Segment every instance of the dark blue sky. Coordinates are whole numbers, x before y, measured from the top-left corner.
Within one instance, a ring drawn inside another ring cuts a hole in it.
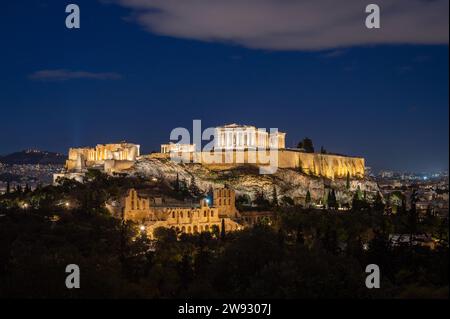
[[[262,127],[276,127],[287,133],[287,144],[292,147],[303,136],[310,136],[318,149],[322,145],[331,151],[365,157],[368,165],[374,168],[419,171],[448,169],[449,122],[448,91],[448,45],[395,44],[365,45],[309,51],[260,48],[247,48],[243,45],[168,36],[150,32],[143,25],[134,22],[127,7],[95,1],[73,1],[81,7],[81,30],[69,30],[64,27],[66,1],[18,1],[0,3],[1,60],[0,95],[1,124],[0,155],[30,147],[65,153],[70,146],[82,146],[125,140],[141,144],[144,152],[159,149],[159,144],[167,142],[172,129],[179,126],[191,128],[193,119],[202,119],[204,127],[234,122]],[[65,70],[76,78],[63,80],[40,80],[36,73],[43,70]]]

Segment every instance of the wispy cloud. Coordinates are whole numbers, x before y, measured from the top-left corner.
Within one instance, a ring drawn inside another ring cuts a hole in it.
[[[79,71],[75,71],[64,69],[55,69],[51,70],[40,70],[33,73],[27,77],[32,80],[43,81],[65,81],[77,79],[83,79],[106,80],[117,80],[121,78],[120,74],[112,72],[95,72]]]
[[[339,57],[345,54],[346,52],[346,50],[338,49],[339,50],[335,50],[327,52],[323,54],[322,53],[322,57],[327,58],[334,58]]]
[[[365,45],[390,44],[448,44],[449,0],[379,0],[375,2],[381,7],[381,29],[368,30],[365,26],[365,6],[371,2],[356,0],[343,1],[329,0],[314,1],[308,0],[189,0],[110,0],[133,10],[131,18],[152,33],[169,36],[206,41],[215,41],[238,44],[250,48],[277,50],[322,50]]]

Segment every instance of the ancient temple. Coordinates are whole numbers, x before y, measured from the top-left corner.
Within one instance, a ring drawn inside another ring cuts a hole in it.
[[[244,150],[267,149],[269,148],[274,149],[285,149],[285,138],[286,134],[278,131],[268,132],[263,129],[259,129],[253,126],[233,124],[217,127],[216,126],[215,139],[215,149],[227,151],[230,150]]]

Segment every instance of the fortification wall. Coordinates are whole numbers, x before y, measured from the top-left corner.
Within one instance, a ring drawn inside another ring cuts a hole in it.
[[[286,149],[275,151],[275,158],[270,158],[270,151],[263,152],[263,154],[253,151],[216,152],[212,153],[207,152],[187,153],[180,154],[180,160],[185,163],[196,162],[206,166],[211,169],[231,169],[246,164],[252,164],[258,166],[263,166],[271,164],[275,165],[280,168],[290,168],[299,169],[308,174],[326,177],[331,179],[338,178],[345,178],[347,174],[354,178],[359,178],[364,176],[365,172],[365,162],[364,158],[326,154],[308,153]],[[153,154],[149,157],[158,158],[170,158],[170,154]]]
[[[278,154],[279,168],[301,168],[306,173],[325,177],[333,179],[336,178],[344,178],[348,174],[352,177],[363,177],[365,173],[365,162],[364,158],[342,156],[327,154],[307,153],[288,150],[281,150]]]

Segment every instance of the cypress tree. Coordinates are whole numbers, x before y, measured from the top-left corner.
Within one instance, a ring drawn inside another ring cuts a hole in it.
[[[311,195],[309,189],[306,194],[305,202],[307,205],[311,203]]]
[[[221,239],[224,240],[226,236],[225,225],[225,221],[226,220],[222,219],[221,232]]]
[[[277,206],[279,205],[278,201],[278,197],[276,188],[277,187],[273,186],[272,199],[272,206]]]
[[[328,199],[328,207],[331,208],[336,209],[338,205],[337,206],[337,201],[336,194],[334,189],[332,189],[329,194]]]
[[[192,176],[191,181],[189,187],[189,192],[195,197],[199,197],[201,194],[201,190],[199,188],[196,183],[196,180],[194,176]]]
[[[350,175],[348,171],[347,173],[346,186],[347,190],[351,189],[350,188]]]
[[[176,179],[174,184],[174,188],[177,193],[180,189],[180,184],[179,175],[177,172]]]
[[[384,213],[385,208],[385,204],[383,202],[380,192],[377,192],[377,194],[374,203],[374,208],[376,212],[379,212]]]

